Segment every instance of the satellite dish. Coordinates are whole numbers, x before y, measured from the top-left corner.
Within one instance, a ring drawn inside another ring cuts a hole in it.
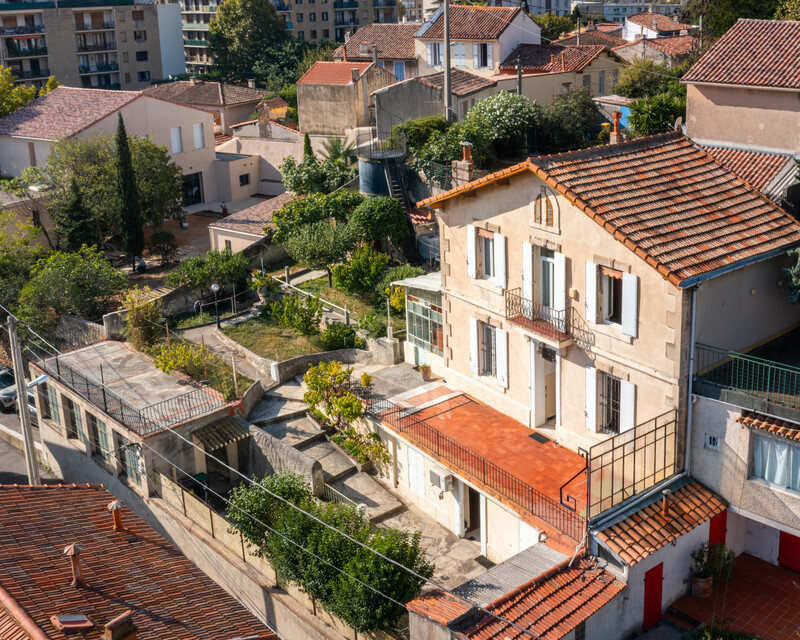
[[[682,117],[679,116],[676,120],[674,125],[674,129],[676,130],[680,130],[682,123]]]

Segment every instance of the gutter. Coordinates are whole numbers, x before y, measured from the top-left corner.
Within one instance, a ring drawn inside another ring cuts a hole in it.
[[[680,79],[681,84],[690,85],[740,89],[746,89],[767,91],[800,93],[800,88],[787,88],[768,86],[737,84],[724,83],[702,82]]]
[[[786,253],[793,248],[800,246],[800,239],[780,248],[730,264],[715,270],[689,277],[681,282],[678,286],[681,289],[687,289],[701,283],[753,264],[761,262]]]
[[[691,303],[691,314],[689,354],[689,364],[687,376],[687,424],[685,444],[686,450],[685,452],[684,473],[690,476],[691,456],[692,418],[694,400],[692,392],[692,386],[694,365],[695,347],[696,314],[697,294],[702,285],[692,288]]]

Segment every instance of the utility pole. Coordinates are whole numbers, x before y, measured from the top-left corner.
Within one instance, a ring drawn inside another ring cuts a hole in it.
[[[517,93],[522,96],[522,68],[520,59],[520,55],[518,52],[517,61]]]
[[[9,316],[7,320],[12,360],[17,390],[17,403],[22,431],[28,481],[30,485],[37,485],[41,484],[35,453],[35,449],[27,398],[27,386],[24,374],[24,366],[17,332],[16,321],[13,316]]]
[[[449,11],[449,0],[443,0],[443,25],[444,29],[443,38],[443,46],[444,50],[443,55],[443,91],[445,118],[448,122],[451,120],[451,77],[450,34]]]

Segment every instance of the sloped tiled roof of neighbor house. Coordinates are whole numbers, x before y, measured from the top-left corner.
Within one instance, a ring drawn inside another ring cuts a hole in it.
[[[451,93],[457,96],[465,96],[496,85],[495,81],[473,74],[461,69],[451,69]],[[414,80],[423,85],[441,90],[443,85],[443,72],[422,76],[417,76]]]
[[[451,5],[449,14],[450,22],[450,39],[487,40],[497,39],[522,10],[518,7],[490,7],[467,5]],[[441,39],[444,35],[443,17],[441,7],[418,31],[416,37],[428,39]]]
[[[786,155],[738,149],[704,146],[705,151],[711,155],[720,163],[735,173],[752,186],[763,191],[792,158]]]
[[[107,506],[116,498],[100,485],[58,485],[34,486],[0,485],[0,585],[30,618],[26,623],[36,625],[50,640],[68,640],[77,636],[57,630],[49,618],[54,615],[86,615],[94,624],[93,629],[80,636],[86,640],[101,640],[105,623],[130,610],[140,638],[148,640],[228,640],[237,636],[276,640],[277,636],[127,507],[121,510],[123,531],[114,531],[112,515]],[[72,575],[69,559],[63,555],[65,547],[74,543],[81,546],[80,563],[88,588],[71,587]],[[12,607],[6,607],[6,621],[0,615],[0,629],[9,624],[7,617],[16,615]],[[9,638],[25,638],[12,632]]]
[[[662,504],[660,494],[653,495],[651,503],[641,508],[624,519],[599,532],[597,537],[603,542],[629,566],[637,563],[726,509],[726,504],[719,496],[696,481],[692,480],[672,492],[669,498],[669,513],[666,519],[662,514]]]
[[[699,37],[688,35],[681,35],[668,37],[650,39],[646,39],[647,45],[657,49],[669,55],[674,56],[687,55],[699,49]]]
[[[692,29],[692,25],[680,23],[675,20],[671,17],[662,14],[646,11],[626,18],[627,21],[660,32],[668,32],[684,30]]]
[[[602,45],[589,45],[571,46],[539,44],[522,44],[517,46],[501,64],[499,69],[516,69],[518,57],[520,64],[527,73],[535,70],[543,73],[564,72],[581,72],[599,56],[606,48]]]
[[[739,19],[683,77],[681,81],[689,83],[703,83],[800,89],[800,21],[783,21]]]
[[[489,185],[517,173],[532,172],[550,185],[676,286],[687,286],[713,272],[734,268],[743,261],[786,249],[800,243],[800,223],[679,132],[671,132],[616,145],[610,145],[549,156],[537,157],[419,202],[421,206],[441,207],[446,200]]]
[[[414,36],[420,25],[416,23],[375,23],[360,28],[351,36],[347,43],[338,47],[334,53],[334,58],[340,59],[344,56],[345,48],[348,60],[372,60],[372,52],[362,53],[360,44],[365,43],[377,47],[378,59],[415,60],[415,45]]]
[[[228,106],[261,101],[266,92],[266,89],[253,89],[241,86],[217,82],[198,80],[193,83],[189,81],[178,81],[158,84],[144,90],[144,94],[180,104],[189,105],[220,106]]]
[[[269,199],[265,200],[211,224],[210,228],[223,229],[252,235],[265,236],[264,227],[271,222],[273,214],[296,196],[287,192]]]
[[[609,49],[618,46],[626,44],[626,40],[616,35],[597,30],[586,32],[580,35],[581,45],[601,44]],[[577,45],[577,36],[574,34],[570,34],[558,40],[559,43],[565,45]]]
[[[743,411],[736,421],[741,424],[792,440],[800,442],[800,424],[767,415],[749,411]]]
[[[344,61],[317,61],[312,66],[297,82],[297,84],[332,84],[345,85],[349,84],[353,81],[352,70],[356,68],[361,76],[372,64],[372,62]]]
[[[141,96],[143,92],[77,88],[61,86],[0,119],[0,135],[24,137],[49,140],[59,140],[77,134],[117,111],[124,106]]]

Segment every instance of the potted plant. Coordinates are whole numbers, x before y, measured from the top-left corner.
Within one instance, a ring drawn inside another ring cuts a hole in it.
[[[706,541],[690,555],[694,564],[692,579],[692,596],[700,598],[705,598],[711,595],[714,581],[727,580],[731,578],[735,561],[735,553],[727,548],[724,544],[718,544],[712,547]]]
[[[432,376],[431,368],[430,365],[424,364],[418,365],[418,369],[424,381],[430,381]]]

